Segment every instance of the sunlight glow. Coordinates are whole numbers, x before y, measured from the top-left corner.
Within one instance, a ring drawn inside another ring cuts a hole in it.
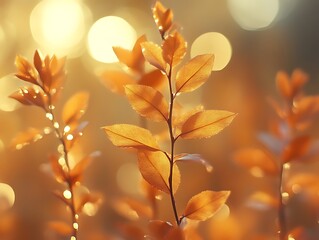
[[[91,203],[92,202],[87,202],[83,207],[82,212],[83,210],[83,213],[89,216],[93,216],[97,213],[98,209],[98,208],[97,204]]]
[[[123,19],[119,17],[113,16],[109,16],[101,18],[94,23],[89,31],[88,36],[88,46],[90,55],[96,60],[101,62],[108,63],[117,62],[118,60],[112,49],[113,46],[119,46],[128,49],[132,48],[137,38],[136,33],[133,27],[127,22]]]
[[[32,34],[37,43],[41,45],[45,51],[51,54],[54,53],[58,55],[65,55],[72,56],[78,49],[79,45],[84,38],[86,27],[86,10],[84,5],[79,0],[43,0],[34,8],[30,16],[30,25]]]
[[[4,183],[0,183],[0,212],[10,209],[13,205],[15,201],[15,195],[14,191],[10,185]]]
[[[257,30],[265,28],[269,26],[273,22],[277,15],[279,11],[279,0],[257,0],[259,1],[251,0],[227,0],[229,10],[234,20],[238,23],[240,27],[246,30]]]
[[[71,199],[72,198],[72,194],[69,190],[65,190],[63,193],[63,196],[67,199]]]
[[[214,62],[213,71],[217,71],[221,70],[226,67],[230,60],[232,55],[232,49],[231,45],[229,41],[223,34],[216,32],[208,32],[201,35],[197,38],[195,40],[191,46],[191,51],[190,53],[192,58],[198,55],[205,54],[214,54],[215,57]]]

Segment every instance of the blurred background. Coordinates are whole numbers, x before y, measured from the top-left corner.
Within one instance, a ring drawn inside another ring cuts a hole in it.
[[[23,107],[7,97],[24,83],[13,77],[15,55],[21,55],[31,60],[36,48],[45,54],[55,54],[60,57],[67,56],[67,67],[68,77],[58,109],[77,90],[88,90],[91,94],[88,111],[84,117],[90,123],[79,143],[78,150],[85,154],[99,149],[102,153],[85,172],[84,184],[91,190],[103,193],[104,201],[99,210],[82,218],[80,224],[80,239],[107,239],[108,235],[119,236],[116,225],[124,219],[112,206],[113,201],[123,196],[142,198],[139,188],[140,180],[135,155],[114,147],[105,136],[100,127],[117,123],[139,124],[139,118],[125,98],[113,93],[102,84],[99,74],[104,70],[119,68],[116,57],[112,52],[112,46],[117,45],[131,49],[137,37],[146,34],[148,40],[160,43],[160,38],[153,20],[151,8],[155,2],[148,0],[119,0],[115,1],[101,0],[44,0],[40,1],[0,0],[0,205],[4,207],[0,214],[0,239],[38,240],[45,239],[45,222],[62,218],[68,221],[64,206],[52,194],[52,190],[61,187],[45,172],[48,155],[55,150],[58,143],[54,136],[47,136],[42,140],[18,150],[10,147],[11,140],[20,132],[30,127],[46,127],[49,123],[41,110],[33,107]],[[177,152],[199,153],[214,166],[212,173],[208,173],[203,166],[190,163],[180,166],[182,174],[182,183],[176,197],[180,213],[190,197],[205,189],[233,191],[228,202],[232,219],[230,225],[239,238],[231,237],[226,239],[254,239],[255,234],[268,237],[258,239],[275,239],[276,231],[275,223],[276,211],[267,209],[252,209],[247,204],[247,198],[257,190],[276,192],[277,179],[264,177],[256,178],[234,163],[232,156],[235,151],[243,147],[258,146],[257,133],[267,129],[268,121],[274,114],[267,103],[267,96],[276,96],[275,77],[278,70],[285,70],[290,74],[293,69],[300,68],[309,74],[310,82],[306,88],[308,94],[317,94],[319,87],[319,16],[319,2],[315,0],[222,0],[174,1],[162,0],[163,4],[174,11],[174,18],[188,44],[187,59],[202,52],[211,52],[215,54],[215,66],[208,82],[196,92],[187,94],[181,101],[190,108],[202,104],[208,109],[222,109],[239,113],[234,122],[220,134],[210,139],[191,141],[179,141]],[[289,222],[290,228],[301,225],[309,229],[318,237],[318,209],[305,200],[295,199]],[[222,239],[217,234],[215,218],[199,226],[204,239]],[[173,219],[168,199],[164,198],[160,204],[161,219]],[[318,173],[319,164],[312,163],[300,169]],[[148,123],[155,132],[160,126],[156,124]],[[313,131],[314,137],[319,129],[315,126]]]

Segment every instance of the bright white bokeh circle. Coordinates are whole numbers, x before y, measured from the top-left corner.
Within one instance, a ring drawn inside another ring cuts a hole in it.
[[[280,4],[278,0],[227,0],[229,10],[231,14],[234,19],[240,26],[242,28],[246,30],[257,30],[265,28],[269,26],[275,19],[279,11]]]
[[[197,38],[195,40],[191,46],[191,51],[190,53],[192,58],[198,55],[207,54],[214,54],[215,58],[214,59],[214,65],[212,70],[214,71],[218,71],[223,69],[229,62],[231,58],[232,54],[232,49],[231,45],[229,41],[223,34],[216,32],[208,32],[201,35]]]
[[[80,0],[43,0],[34,7],[30,16],[30,26],[32,35],[36,42],[40,45],[44,52],[52,54],[73,56],[71,55],[77,55],[76,52],[78,51],[79,45],[84,38],[86,31],[86,17],[87,10]]]
[[[95,22],[92,26],[89,31],[88,38],[88,47],[90,55],[96,60],[104,63],[108,63],[117,62],[118,60],[116,56],[113,51],[113,46],[119,46],[126,49],[130,49],[133,47],[137,37],[136,32],[132,26],[126,21],[122,18],[115,16],[108,16],[100,19]]]
[[[3,211],[10,209],[13,205],[15,201],[15,195],[14,191],[10,185],[4,183],[0,183],[0,212]]]

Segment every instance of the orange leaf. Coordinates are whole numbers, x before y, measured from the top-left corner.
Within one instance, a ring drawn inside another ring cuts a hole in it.
[[[137,82],[131,77],[131,76],[124,72],[118,71],[113,71],[109,70],[104,72],[103,72],[101,76],[101,80],[105,87],[112,91],[112,92],[123,95],[125,94],[124,87],[124,86],[128,84],[133,84]]]
[[[204,84],[211,74],[212,69],[213,67],[214,55],[210,54],[206,54],[204,55],[199,55],[190,60],[190,61],[183,66],[181,68],[178,72],[176,78],[176,93],[183,92],[190,92],[198,88],[203,84]]]
[[[282,71],[279,71],[276,76],[276,82],[277,88],[282,97],[283,97],[289,100],[290,99],[293,97],[293,90],[289,80],[289,77],[287,73]]]
[[[82,91],[77,93],[70,97],[68,101],[65,104],[63,108],[62,115],[63,122],[67,125],[72,124],[77,121],[82,117],[85,112],[87,108],[89,98],[89,94],[86,92]]]
[[[172,25],[173,16],[173,12],[169,9],[165,8],[159,1],[157,1],[154,6],[152,10],[154,19],[162,36],[163,37],[168,30],[169,30]]]
[[[17,66],[18,73],[15,74],[15,76],[22,80],[29,82],[33,84],[39,85],[38,80],[37,82],[38,75],[35,68],[23,57],[21,56],[16,56],[15,62],[16,68]]]
[[[140,218],[144,218],[149,219],[152,217],[152,209],[144,202],[139,201],[132,198],[122,198],[120,199],[116,199],[116,201],[114,201],[114,206],[118,213],[127,218],[131,220],[136,220]]]
[[[115,125],[103,127],[104,130],[111,142],[116,146],[121,147],[125,147],[148,150],[155,151],[157,151],[159,148],[156,140],[148,130],[143,128],[132,125],[126,124],[115,124]]]
[[[63,137],[66,147],[67,151],[69,151],[73,146],[78,139],[83,136],[83,132],[84,128],[88,125],[88,121],[85,121],[80,123],[76,123],[78,122],[69,125],[68,124],[66,128],[64,128],[64,133]]]
[[[258,176],[255,174],[259,173],[258,177],[259,176],[263,176],[265,174],[274,175],[278,174],[279,169],[275,161],[274,157],[259,149],[255,148],[246,148],[248,149],[243,149],[236,152],[234,156],[234,160],[239,164],[249,169],[253,175]]]
[[[192,197],[187,204],[186,208],[184,212],[183,216],[189,219],[203,221],[211,217],[220,209],[226,201],[230,194],[230,191],[221,191],[217,192],[211,191],[204,191]]]
[[[291,77],[291,85],[293,90],[293,94],[294,96],[297,95],[308,80],[308,75],[300,69],[296,69],[292,72]]]
[[[159,89],[164,85],[164,81],[167,80],[166,74],[165,76],[160,69],[156,69],[152,71],[143,75],[138,82],[138,84],[143,85],[149,86],[155,88],[155,89]],[[129,82],[128,84],[130,84]]]
[[[175,162],[179,161],[186,162],[192,161],[193,162],[202,164],[206,169],[207,172],[211,172],[213,170],[213,166],[208,162],[205,159],[204,160],[200,154],[194,154],[182,153],[184,154],[179,154],[174,156],[174,160]]]
[[[62,236],[69,236],[71,235],[73,230],[71,226],[68,224],[62,221],[51,221],[47,223],[48,228],[55,231],[57,233]]]
[[[164,153],[160,151],[153,152],[147,151],[138,151],[138,163],[140,171],[144,179],[150,184],[156,188],[166,193],[170,194],[170,188],[168,178],[169,180],[170,167],[170,163],[168,159]],[[176,192],[180,183],[180,173],[178,168],[176,164],[174,164],[173,171],[173,192]]]
[[[57,155],[53,154],[49,156],[49,160],[51,165],[52,170],[55,176],[56,181],[60,182],[61,183],[66,181],[66,175],[63,169],[63,166],[59,163],[59,159]]]
[[[36,89],[33,87],[24,87],[22,88],[10,95],[10,98],[12,98],[16,100],[25,105],[32,105],[40,107],[46,110],[47,102],[47,98],[40,90]]]
[[[297,160],[300,158],[301,158],[307,154],[310,148],[312,141],[310,137],[308,136],[301,136],[292,140],[284,149],[282,156],[283,163],[285,163],[289,162],[293,160]]]
[[[162,51],[161,47],[156,44],[152,42],[143,42],[142,44],[141,42],[142,50],[143,54],[145,58],[150,64],[166,73],[166,63],[162,55]]]
[[[31,142],[35,142],[43,138],[43,132],[37,129],[33,128],[28,128],[26,131],[18,133],[12,141],[11,140],[10,146],[18,150],[22,149],[25,146],[31,143]]]
[[[263,210],[276,209],[278,206],[278,199],[268,193],[260,191],[256,191],[258,192],[254,192],[249,198],[246,204],[250,207],[254,208],[255,209]]]
[[[184,240],[185,238],[182,229],[176,226],[173,226],[171,223],[158,220],[152,220],[154,221],[150,221],[149,226],[150,235],[151,239],[158,240]]]
[[[222,110],[208,110],[196,113],[190,117],[185,122],[182,127],[181,133],[179,136],[185,139],[192,139],[205,138],[210,137],[217,134],[231,123],[237,114],[230,112]]]
[[[163,45],[163,57],[166,62],[171,66],[173,67],[180,63],[186,53],[187,45],[184,39],[180,33],[176,32],[172,35],[170,35],[164,40]]]
[[[155,121],[166,121],[168,117],[168,105],[164,97],[160,92],[153,88],[148,86],[140,85],[125,85],[125,92],[128,99],[134,110],[142,116]]]
[[[126,66],[138,72],[142,73],[144,70],[144,64],[145,60],[143,55],[142,52],[140,44],[146,41],[147,40],[145,35],[143,35],[137,39],[133,48],[132,51],[127,50],[120,47],[113,47],[113,50],[120,62],[124,63]]]
[[[93,159],[101,155],[102,154],[98,151],[97,151],[88,155],[78,162],[71,171],[70,173],[70,177],[73,183],[80,182],[84,171],[91,163]]]

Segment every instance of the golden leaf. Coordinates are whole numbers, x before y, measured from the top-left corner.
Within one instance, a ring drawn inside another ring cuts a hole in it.
[[[176,93],[183,92],[190,92],[198,88],[203,84],[204,84],[211,74],[212,69],[213,67],[214,55],[210,54],[206,54],[204,55],[199,55],[193,58],[187,63],[183,66],[181,68],[178,72],[176,78]]]
[[[164,40],[163,45],[163,57],[166,62],[171,66],[173,67],[180,63],[185,55],[186,53],[187,45],[184,39],[180,33],[176,32],[173,33],[175,34],[169,36]]]
[[[59,157],[57,155],[53,154],[52,153],[49,157],[50,164],[56,180],[57,181],[61,183],[66,181],[66,175],[61,164],[59,162]]]
[[[156,140],[148,130],[143,128],[128,124],[114,124],[116,125],[102,127],[110,140],[114,145],[119,147],[141,149],[155,151],[159,150],[159,148]]]
[[[297,137],[290,142],[284,149],[282,155],[282,160],[284,164],[293,160],[297,160],[300,158],[301,158],[307,154],[310,148],[312,141],[310,137],[308,136],[299,136],[301,137]]]
[[[14,99],[25,105],[32,105],[40,107],[46,110],[47,106],[47,100],[48,102],[47,96],[43,94],[43,92],[33,87],[24,87],[11,94],[9,97]]]
[[[276,76],[276,82],[277,88],[281,96],[287,99],[291,99],[292,97],[293,92],[289,79],[289,77],[287,73],[282,71],[279,71]]]
[[[231,123],[237,114],[230,112],[222,110],[208,110],[196,113],[187,119],[183,125],[181,130],[181,134],[179,136],[185,139],[192,139],[205,138],[210,137],[217,134]]]
[[[222,206],[226,201],[230,194],[230,191],[221,191],[217,192],[213,191],[204,191],[192,197],[187,204],[183,216],[189,219],[203,221],[213,216]]]
[[[70,172],[70,176],[71,182],[75,184],[76,183],[81,181],[82,179],[83,173],[86,168],[90,165],[93,159],[101,155],[99,151],[97,151],[88,155],[82,159],[74,166]]]
[[[279,169],[277,164],[275,161],[274,157],[261,150],[257,148],[246,148],[248,149],[243,149],[236,152],[234,156],[234,160],[239,164],[247,168],[252,171],[255,169],[256,170],[261,171],[260,174],[264,174],[275,175],[279,173]]]
[[[86,110],[88,105],[89,96],[88,92],[81,91],[71,96],[67,102],[65,104],[63,108],[62,115],[62,119],[66,126],[74,123],[76,122],[82,117]]]
[[[161,47],[156,44],[152,42],[143,42],[142,44],[141,42],[142,50],[143,54],[145,58],[150,64],[166,73],[166,63],[162,55],[162,51]]]
[[[166,75],[164,75],[162,71],[158,69],[156,69],[152,71],[143,75],[138,82],[138,84],[152,87],[156,89],[160,89],[164,84],[167,79]],[[126,83],[129,84],[131,83]]]
[[[105,87],[112,91],[113,92],[118,94],[125,95],[124,86],[128,84],[133,84],[137,82],[128,74],[124,72],[118,71],[113,70],[115,71],[108,70],[108,71],[103,72],[101,76],[101,80]]]
[[[126,95],[133,109],[137,112],[142,116],[155,121],[166,121],[168,117],[168,105],[164,97],[160,92],[153,88],[148,86],[140,85],[125,85],[125,91]]]
[[[132,51],[118,47],[113,47],[113,50],[120,62],[124,63],[126,66],[138,72],[142,73],[144,70],[144,64],[145,60],[143,54],[142,55],[141,43],[146,41],[147,40],[145,35],[143,35],[137,39],[133,48]]]
[[[16,68],[17,66],[18,73],[15,74],[15,76],[22,80],[29,82],[33,84],[39,85],[38,80],[37,82],[38,75],[35,68],[23,57],[21,56],[16,56],[15,62]]]
[[[43,138],[43,132],[40,130],[33,128],[30,127],[25,131],[18,133],[11,142],[10,145],[12,147],[18,150],[22,149],[25,146],[31,143],[31,142],[35,142]]]
[[[138,163],[140,171],[144,179],[150,184],[156,188],[166,193],[170,193],[169,177],[170,171],[170,163],[168,159],[164,153],[160,151],[152,151],[154,152],[146,151],[138,151]],[[178,168],[176,164],[174,164],[173,171],[173,193],[176,192],[180,183],[180,173]]]
[[[169,9],[165,8],[159,1],[157,1],[154,6],[152,10],[153,14],[153,17],[157,25],[162,37],[164,37],[165,33],[169,30],[172,25],[173,17],[173,12]]]

